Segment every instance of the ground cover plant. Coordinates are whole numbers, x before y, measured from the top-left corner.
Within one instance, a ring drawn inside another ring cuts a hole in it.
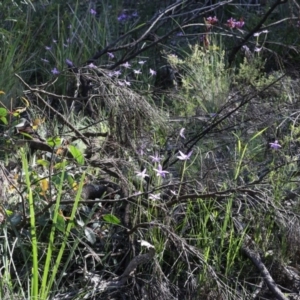
[[[299,33],[299,3],[276,0],[257,4],[220,1],[204,4],[197,1],[28,1],[4,0],[1,5],[0,35],[2,39],[0,81],[0,194],[1,266],[0,299],[297,299],[299,292],[299,153],[299,71],[298,67]]]

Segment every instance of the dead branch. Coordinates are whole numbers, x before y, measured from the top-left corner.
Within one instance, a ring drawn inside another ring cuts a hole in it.
[[[255,242],[251,239],[251,237],[246,234],[244,235],[245,239],[243,244],[241,248],[242,250],[246,255],[253,263],[260,272],[265,282],[270,290],[278,300],[288,300],[278,287],[276,283],[273,279],[271,275],[266,267],[262,261],[262,260],[257,250],[253,250],[257,247],[256,246]],[[235,218],[234,217],[234,222],[239,233],[242,234],[243,232],[243,227],[239,221]],[[253,249],[251,249],[250,247],[251,245]]]

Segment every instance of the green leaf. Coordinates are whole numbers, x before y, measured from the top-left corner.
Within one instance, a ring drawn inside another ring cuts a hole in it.
[[[26,137],[30,139],[34,139],[33,138],[30,134],[23,132],[21,132],[19,133]]]
[[[8,124],[7,118],[5,117],[0,117],[1,121],[6,125]]]
[[[65,231],[65,221],[64,217],[59,214],[58,213],[57,218],[56,228],[60,231],[64,233]]]
[[[45,167],[49,167],[50,163],[49,161],[43,159],[39,159],[38,161],[37,159],[37,164],[40,165],[44,166]]]
[[[103,215],[103,219],[107,222],[112,224],[116,224],[116,225],[121,223],[120,219],[115,216],[111,214],[105,214],[107,215]]]
[[[47,144],[51,147],[59,146],[61,143],[62,142],[60,137],[52,137],[48,139],[47,140]]]
[[[67,162],[63,161],[64,162],[60,162],[54,165],[54,169],[58,170],[62,170],[68,165]]]
[[[6,109],[4,108],[0,108],[0,117],[3,117],[7,116],[8,113]]]
[[[69,151],[76,160],[79,163],[77,164],[83,165],[84,163],[84,157],[82,153],[83,152],[79,152],[81,151],[73,145],[70,145],[68,148]]]
[[[9,210],[5,210],[5,211],[8,216],[12,216],[13,215],[13,211]]]
[[[72,175],[71,175],[67,173],[66,172],[67,178],[67,179],[69,186],[73,187],[73,185],[75,181]]]

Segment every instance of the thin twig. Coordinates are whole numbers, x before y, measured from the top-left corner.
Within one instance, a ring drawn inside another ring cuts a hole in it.
[[[17,74],[14,75],[18,78],[19,78],[22,83],[39,98],[43,103],[46,106],[68,127],[75,132],[80,139],[87,145],[90,146],[90,143],[82,133],[75,128],[72,124],[67,121],[63,115],[56,110],[41,97],[39,93],[40,93],[40,90],[34,89],[33,89]]]

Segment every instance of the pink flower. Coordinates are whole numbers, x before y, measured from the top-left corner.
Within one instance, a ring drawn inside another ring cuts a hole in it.
[[[245,22],[241,19],[241,20],[236,22],[235,25],[236,28],[242,28],[244,26]]]
[[[212,25],[218,22],[218,18],[217,20],[216,16],[212,17],[211,16],[207,18],[206,17],[206,21],[210,24]]]
[[[235,28],[235,26],[236,20],[232,18],[231,17],[228,21],[227,19],[227,26],[230,28]]]
[[[243,20],[243,18],[240,19],[240,21],[236,21],[235,19],[231,18],[228,20],[227,21],[227,26],[230,28],[238,28],[238,29],[243,27],[245,23]]]

